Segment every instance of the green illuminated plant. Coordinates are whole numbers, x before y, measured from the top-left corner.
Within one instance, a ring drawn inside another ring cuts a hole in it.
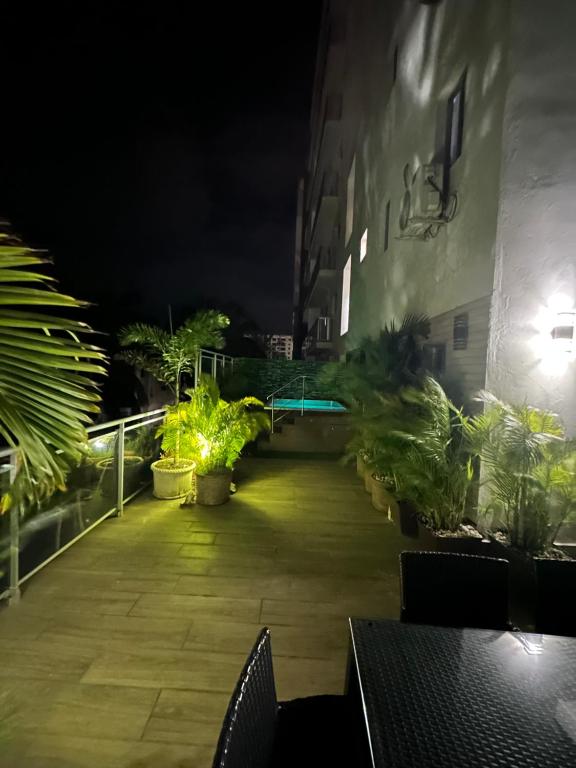
[[[420,388],[406,387],[394,394],[377,393],[369,410],[365,411],[362,431],[378,474],[386,478],[399,498],[410,500],[433,529],[456,531],[462,522],[471,485],[474,476],[472,458],[467,439],[467,417],[452,404],[440,384],[431,377],[425,377]]]
[[[125,361],[148,372],[158,381],[167,385],[173,393],[174,398],[171,419],[176,419],[176,424],[168,427],[174,438],[170,455],[176,464],[180,458],[179,441],[182,430],[178,424],[180,411],[179,406],[184,375],[193,373],[200,347],[205,346],[220,350],[224,345],[223,329],[229,325],[229,318],[215,310],[199,311],[172,334],[158,327],[140,323],[133,324],[121,330],[119,336],[120,344],[128,349],[122,355]]]
[[[576,512],[576,446],[574,441],[566,441],[562,424],[555,414],[526,405],[517,406],[506,404],[485,391],[477,398],[485,404],[485,411],[471,420],[469,426],[469,438],[482,462],[484,483],[490,497],[484,511],[505,526],[512,546],[531,553],[542,553],[553,543],[560,525]]]
[[[256,398],[248,397],[232,402],[226,402],[220,398],[218,386],[210,377],[202,377],[196,389],[188,390],[189,400],[171,408],[163,425],[159,428],[158,433],[163,438],[162,449],[165,454],[172,455],[178,442],[181,457],[195,462],[197,474],[206,474],[232,468],[245,445],[256,438],[260,432],[270,428],[269,418],[262,409],[264,404]]]
[[[86,425],[99,410],[100,397],[92,376],[105,374],[104,356],[100,348],[81,340],[82,335],[94,333],[87,324],[61,315],[55,310],[85,307],[85,303],[54,290],[54,279],[40,271],[50,260],[26,246],[11,234],[0,231],[0,434],[8,445],[17,449],[18,463],[16,480],[9,493],[3,497],[2,506],[4,510],[13,498],[35,504],[49,496],[57,489],[64,489],[67,472],[70,466],[79,462],[87,448]]]

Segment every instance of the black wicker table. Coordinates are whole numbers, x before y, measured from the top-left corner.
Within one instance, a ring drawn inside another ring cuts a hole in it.
[[[357,696],[363,710],[369,745],[368,763],[377,768],[443,767],[546,768],[576,766],[576,639],[556,636],[469,629],[456,629],[406,624],[395,621],[351,619],[351,649],[348,676],[348,692],[351,697]]]

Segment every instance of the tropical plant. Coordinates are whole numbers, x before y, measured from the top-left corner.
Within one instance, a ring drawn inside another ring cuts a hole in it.
[[[270,428],[269,418],[263,410],[263,402],[253,397],[246,397],[234,402],[226,402],[220,398],[218,384],[210,378],[203,376],[195,389],[187,392],[190,399],[170,408],[165,423],[158,429],[158,434],[162,436],[162,450],[165,455],[172,456],[178,444],[181,458],[194,461],[197,474],[206,474],[232,468],[245,445],[256,438],[260,432]]]
[[[122,329],[119,334],[120,345],[127,348],[122,354],[122,358],[128,363],[149,373],[159,382],[168,385],[174,396],[174,404],[179,403],[184,374],[193,374],[199,350],[204,346],[219,350],[225,345],[223,331],[229,324],[228,317],[214,310],[204,310],[198,312],[173,333],[156,326],[140,323],[134,323]]]
[[[175,465],[180,460],[179,439],[182,430],[178,424],[183,379],[186,374],[193,374],[200,348],[205,346],[220,350],[224,345],[223,329],[229,325],[228,317],[214,310],[204,310],[197,313],[173,333],[158,327],[140,323],[133,324],[121,330],[119,334],[120,345],[127,348],[121,355],[126,362],[149,373],[158,381],[167,385],[173,393],[173,407],[170,413],[170,421],[176,420],[176,424],[168,429],[176,437],[171,456]]]
[[[417,386],[423,375],[422,342],[428,337],[430,330],[430,321],[426,315],[407,314],[398,328],[393,322],[383,328],[376,339],[365,338],[357,349],[352,353],[348,362],[327,367],[322,379],[324,385],[332,383],[339,389],[342,397],[349,405],[363,407],[372,400],[377,393],[391,394],[398,391],[402,386]]]
[[[388,478],[398,497],[410,500],[422,516],[434,530],[456,531],[462,523],[474,474],[472,458],[467,439],[467,418],[449,399],[440,384],[431,377],[426,377],[419,388],[407,386],[394,395],[378,394],[379,407],[374,405],[368,413],[363,433],[374,458],[376,471]]]
[[[504,524],[511,545],[530,553],[543,553],[553,542],[561,524],[576,511],[576,447],[573,441],[566,441],[563,427],[558,417],[553,413],[526,405],[510,405],[499,400],[489,393],[483,392],[477,397],[485,406],[484,412],[471,419],[468,425],[469,439],[482,462],[483,484],[489,495],[489,501],[483,508],[484,513],[491,514],[497,524]]]
[[[105,374],[105,357],[99,347],[81,340],[83,335],[94,333],[86,323],[60,315],[56,310],[62,308],[66,310],[84,307],[86,303],[58,292],[54,287],[54,279],[39,270],[51,262],[46,256],[28,247],[8,231],[0,231],[0,434],[7,444],[17,450],[17,473],[11,491],[2,498],[2,509],[6,509],[13,498],[32,506],[50,495],[57,489],[64,489],[67,471],[71,465],[78,463],[87,448],[86,425],[99,410],[100,397],[93,376]]]

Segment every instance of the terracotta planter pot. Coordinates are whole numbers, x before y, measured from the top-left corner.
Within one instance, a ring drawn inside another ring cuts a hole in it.
[[[398,504],[395,498],[383,482],[372,476],[372,505],[377,510],[385,513],[391,521],[398,518]]]
[[[472,536],[466,534],[450,536],[442,536],[438,535],[421,520],[418,518],[418,536],[419,542],[424,550],[429,551],[447,552],[463,554],[490,556],[489,541],[480,535],[478,537]]]
[[[176,499],[185,496],[190,492],[193,482],[194,462],[180,462],[180,466],[176,468],[170,466],[170,462],[164,459],[151,463],[154,479],[154,488],[153,492],[155,497],[161,499]]]
[[[224,504],[230,499],[230,485],[232,478],[232,471],[227,471],[210,473],[205,475],[196,474],[196,503],[200,505],[213,506]]]

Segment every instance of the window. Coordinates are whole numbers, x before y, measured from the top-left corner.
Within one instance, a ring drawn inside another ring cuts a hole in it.
[[[446,346],[443,342],[438,344],[425,344],[423,349],[424,357],[424,366],[427,371],[434,376],[440,376],[445,372],[446,350]]]
[[[455,315],[453,323],[453,350],[463,350],[467,349],[468,335],[468,313],[463,313],[465,314]]]
[[[367,254],[367,246],[368,234],[368,230],[366,229],[361,239],[360,246],[360,263],[364,260]]]
[[[348,243],[352,233],[354,216],[354,199],[355,177],[355,157],[353,158],[347,182],[346,220],[346,225],[345,238],[346,244]]]
[[[397,44],[394,49],[393,55],[392,76],[393,84],[397,79],[398,69],[399,49]]]
[[[343,272],[342,294],[341,317],[341,327],[340,331],[342,335],[347,334],[349,327],[350,293],[351,281],[351,275],[352,257],[349,256],[345,265]]]
[[[386,205],[385,209],[384,226],[384,252],[388,251],[389,243],[390,216],[390,209],[391,203],[389,199]]]
[[[451,167],[462,154],[463,138],[464,115],[465,99],[465,76],[464,74],[455,90],[449,98],[448,103],[446,135],[446,158],[447,166]]]

